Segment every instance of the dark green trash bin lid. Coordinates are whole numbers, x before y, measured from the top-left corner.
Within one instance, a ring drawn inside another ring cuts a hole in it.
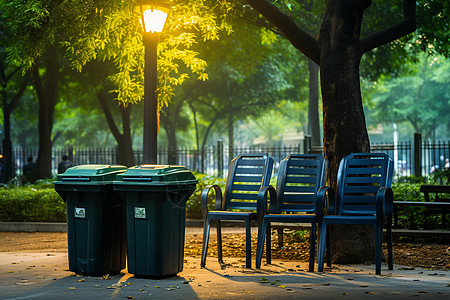
[[[161,165],[147,165],[140,165],[129,168],[126,172],[117,176],[117,179],[114,183],[115,190],[122,191],[142,191],[153,190],[151,191],[160,190],[177,190],[184,189],[188,186],[196,185],[198,182],[197,180],[190,170],[183,166]]]
[[[52,183],[56,184],[55,185],[55,190],[59,190],[68,188],[73,187],[79,187],[98,186],[111,185],[116,178],[117,174],[123,173],[128,169],[124,166],[120,165],[93,165],[81,165],[73,167],[67,169],[65,173],[59,174],[57,176],[57,181]]]

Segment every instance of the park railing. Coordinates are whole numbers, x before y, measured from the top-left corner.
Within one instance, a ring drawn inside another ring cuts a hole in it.
[[[158,163],[163,164],[176,164],[185,166],[191,170],[210,175],[223,177],[227,175],[228,166],[231,159],[242,153],[267,153],[275,159],[274,171],[277,175],[279,162],[291,153],[299,153],[322,152],[321,148],[311,148],[308,138],[298,145],[288,146],[283,145],[274,147],[255,146],[228,148],[222,141],[218,141],[216,145],[197,149],[191,148],[169,149],[158,149]],[[371,152],[382,152],[387,154],[395,161],[395,168],[394,173],[396,177],[413,175],[418,176],[427,176],[435,170],[447,167],[450,156],[450,141],[421,141],[420,135],[415,135],[414,142],[409,141],[396,143],[377,143],[371,145]],[[118,164],[118,148],[81,148],[69,147],[65,149],[57,148],[52,149],[52,172],[56,174],[58,164],[61,160],[62,155],[67,155],[74,165],[89,164]],[[13,152],[16,170],[16,174],[20,175],[21,171],[29,156],[36,158],[38,153],[37,149],[14,148]],[[134,153],[136,164],[142,164],[142,149],[136,149]]]

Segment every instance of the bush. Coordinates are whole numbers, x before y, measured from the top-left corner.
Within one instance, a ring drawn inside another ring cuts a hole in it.
[[[445,185],[449,185],[450,181],[450,169],[446,168],[448,169],[439,170],[439,169],[435,171],[433,175],[431,177],[431,182],[434,184]]]
[[[226,179],[204,175],[205,174],[196,173],[194,174],[198,181],[197,187],[195,191],[187,202],[186,205],[186,217],[190,219],[202,219],[201,210],[201,194],[204,188],[209,185],[219,185],[223,191],[226,184]],[[214,209],[215,201],[214,203],[215,195],[212,190],[208,197],[208,209]]]
[[[428,222],[428,226],[431,228],[439,228],[442,221],[441,218],[442,216],[438,214],[434,215],[425,216],[425,207],[417,206],[410,206],[407,205],[400,208],[402,209],[398,213],[398,223],[400,228],[411,229],[425,229],[426,217]],[[425,201],[423,193],[420,192],[420,187],[423,183],[406,183],[400,182],[392,185],[394,196],[394,201],[406,201],[423,202]]]
[[[66,222],[66,208],[65,203],[55,191],[51,179],[37,181],[33,184],[21,184],[20,179],[16,178],[16,180],[12,180],[6,187],[0,188],[0,222]],[[221,178],[213,177],[197,173],[195,175],[199,182],[195,191],[186,204],[186,218],[201,219],[201,193],[206,186],[217,184],[223,189],[227,180]],[[208,205],[211,210],[214,206],[214,194],[212,191],[209,196]]]
[[[427,182],[427,177],[421,176],[402,176],[397,179],[398,184],[399,183],[417,183],[426,184]]]
[[[415,226],[422,226],[424,223],[424,219],[423,215],[424,207],[412,206],[403,206],[401,210],[398,213],[398,224],[400,228],[411,229],[416,229]],[[394,201],[424,201],[424,197],[420,190],[421,183],[394,183],[392,187],[394,195]]]
[[[55,191],[53,187],[48,187],[48,183],[43,183],[41,182],[35,185],[28,185],[21,187],[14,187],[0,188],[0,222],[66,222],[65,203]]]

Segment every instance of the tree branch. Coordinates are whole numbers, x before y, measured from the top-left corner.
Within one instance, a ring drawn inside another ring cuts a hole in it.
[[[362,54],[383,45],[398,39],[415,31],[416,27],[416,10],[415,5],[416,1],[412,0],[403,0],[403,21],[395,25],[370,35],[360,40],[360,46]]]
[[[279,29],[282,34],[290,41],[292,45],[317,64],[320,65],[320,50],[319,45],[315,38],[314,38],[298,27],[292,18],[278,9],[275,5],[265,0],[246,0],[248,4],[266,18],[270,22]]]
[[[10,73],[10,74],[6,76],[6,81],[9,81],[14,75],[15,74],[20,70],[21,70],[19,67],[17,68]]]
[[[105,99],[103,94],[101,91],[97,92],[97,98],[99,101],[103,110],[109,127],[117,142],[120,139],[121,135],[114,121],[113,117]]]
[[[27,73],[24,78],[20,88],[11,101],[7,106],[7,109],[9,113],[12,112],[17,105],[20,99],[24,93],[29,82],[29,73]]]

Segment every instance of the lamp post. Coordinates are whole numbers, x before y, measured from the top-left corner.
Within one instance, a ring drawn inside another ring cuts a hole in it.
[[[136,5],[139,10],[141,23],[143,30],[143,40],[145,48],[144,88],[144,110],[143,143],[143,163],[157,164],[157,128],[158,124],[157,107],[158,107],[156,94],[157,84],[157,46],[159,38],[159,34],[163,28],[169,11],[168,6],[160,3],[164,1],[138,0]]]

